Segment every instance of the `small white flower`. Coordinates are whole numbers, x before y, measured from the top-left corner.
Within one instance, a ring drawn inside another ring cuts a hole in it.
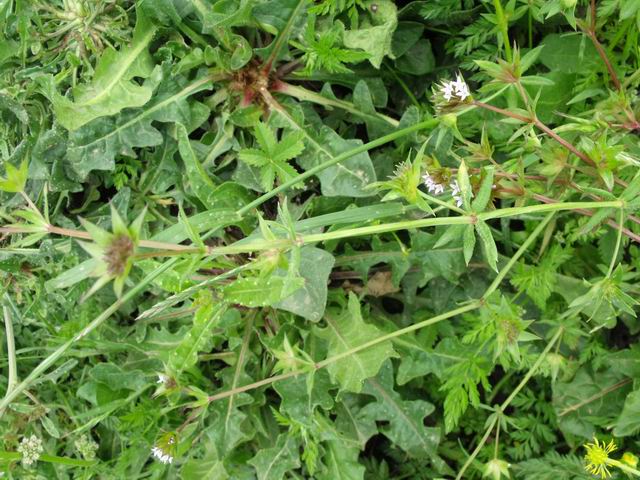
[[[166,383],[169,378],[167,375],[163,374],[158,374],[158,379],[156,383],[158,384],[162,384]]]
[[[157,458],[161,463],[166,464],[171,464],[173,461],[173,457],[168,453],[164,451],[160,448],[156,446],[154,446],[151,451],[152,451],[153,456]]]
[[[435,195],[439,195],[444,193],[444,186],[438,183],[433,179],[427,171],[422,177],[423,181],[429,192]]]
[[[446,101],[450,101],[453,97],[454,95],[454,82],[447,82],[442,85],[441,90],[442,88],[442,93]]]
[[[440,85],[440,89],[444,99],[448,102],[455,98],[456,98],[462,101],[471,96],[469,88],[464,79],[460,74],[458,74],[455,81],[445,81]]]
[[[41,454],[44,450],[41,439],[35,435],[30,436],[32,437],[23,437],[23,438],[20,444],[17,448],[17,451],[22,454],[22,462],[24,466],[29,466],[36,462],[40,457]]]
[[[460,74],[458,74],[456,80],[453,84],[455,88],[456,95],[463,101],[470,96],[470,92],[468,86]]]

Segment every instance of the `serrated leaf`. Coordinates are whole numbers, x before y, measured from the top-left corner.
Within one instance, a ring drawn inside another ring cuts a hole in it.
[[[330,253],[316,247],[303,247],[300,252],[300,261],[299,272],[304,281],[303,285],[293,293],[274,305],[277,308],[288,311],[312,321],[317,321],[321,319],[324,313],[327,299],[327,287],[329,276],[332,270],[335,260]]]
[[[184,78],[174,78],[161,83],[155,96],[143,109],[129,110],[115,117],[99,118],[79,129],[70,133],[66,161],[79,180],[84,180],[91,170],[113,170],[115,166],[115,156],[121,154],[136,157],[135,147],[157,146],[163,143],[163,136],[159,130],[151,124],[155,121],[162,122],[177,122],[192,127],[193,121],[204,106],[196,102],[190,104],[185,100],[190,96],[206,88],[209,83],[208,78],[203,78],[186,85]]]
[[[375,68],[379,69],[385,56],[391,58],[395,58],[392,51],[392,43],[393,33],[398,25],[397,10],[395,3],[388,0],[380,0],[372,1],[364,2],[371,17],[371,22],[368,26],[358,29],[346,31],[343,36],[344,45],[348,48],[353,49],[361,49],[369,54],[369,61]],[[372,10],[370,6],[375,3],[377,8]]]
[[[327,359],[337,355],[344,354],[352,349],[382,336],[383,332],[374,326],[363,321],[358,298],[351,292],[348,302],[348,308],[341,312],[330,311],[324,315],[328,326],[322,330],[318,330],[318,335],[328,341]],[[336,362],[330,364],[327,368],[333,380],[339,383],[342,391],[360,392],[366,379],[376,375],[385,360],[397,355],[396,354],[390,341],[384,341],[365,350],[354,353]]]
[[[58,94],[51,96],[57,120],[68,130],[75,130],[99,117],[117,114],[125,108],[141,107],[150,100],[153,90],[149,85],[138,85],[133,79],[149,77],[153,68],[153,64],[147,49],[155,34],[156,28],[138,11],[137,23],[131,45],[118,51],[108,47],[101,56],[91,83],[78,85],[73,90],[73,101]]]
[[[385,362],[377,376],[366,381],[363,393],[375,397],[377,401],[367,404],[357,415],[380,422],[386,422],[380,428],[380,432],[386,436],[392,443],[400,448],[413,458],[432,458],[441,468],[444,464],[437,454],[437,449],[440,439],[440,428],[426,427],[423,419],[435,411],[435,406],[423,400],[405,400],[394,388],[392,362]]]
[[[225,303],[214,303],[211,298],[207,299],[205,294],[200,300],[202,303],[194,315],[193,324],[191,328],[183,338],[180,344],[170,356],[168,364],[169,369],[177,375],[186,369],[190,368],[196,364],[198,360],[198,353],[202,350],[213,335],[213,326],[218,323],[226,311],[227,307]]]
[[[291,435],[283,434],[278,437],[274,447],[260,449],[256,455],[247,462],[255,468],[257,480],[282,480],[287,472],[300,466],[298,447],[297,443]]]

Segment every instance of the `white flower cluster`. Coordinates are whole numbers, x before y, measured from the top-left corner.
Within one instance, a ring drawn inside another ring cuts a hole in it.
[[[98,448],[98,444],[86,435],[82,435],[79,439],[74,442],[74,446],[83,457],[86,460],[90,461],[94,460],[96,456],[96,452]]]
[[[421,177],[429,193],[437,196],[443,194],[445,191],[445,186],[435,181],[433,177],[427,172]],[[452,198],[456,201],[456,205],[460,208],[463,204],[463,199],[462,201],[461,191],[457,180],[453,180],[449,186],[451,190]]]
[[[166,464],[170,464],[172,463],[174,459],[170,454],[166,452],[158,446],[153,446],[152,451],[153,456],[157,458],[161,463]]]
[[[44,450],[41,439],[35,435],[31,435],[31,437],[24,437],[21,442],[19,446],[17,447],[17,451],[22,454],[22,462],[24,466],[29,466],[37,461]]]
[[[464,101],[468,97],[470,96],[470,92],[468,86],[460,74],[458,74],[455,81],[445,81],[440,87],[442,94],[446,101],[450,101],[456,96],[460,101]]]
[[[427,188],[428,192],[435,195],[439,195],[443,193],[445,189],[444,185],[437,183],[427,171],[422,177],[423,181]]]

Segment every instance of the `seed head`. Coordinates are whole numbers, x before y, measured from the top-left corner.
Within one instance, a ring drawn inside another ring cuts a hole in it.
[[[124,273],[128,261],[132,255],[135,247],[134,243],[130,237],[123,234],[121,234],[114,237],[111,242],[107,247],[105,251],[104,260],[107,265],[107,272],[112,276],[116,277]]]

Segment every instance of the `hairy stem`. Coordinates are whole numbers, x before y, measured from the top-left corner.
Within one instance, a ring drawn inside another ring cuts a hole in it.
[[[280,81],[277,82],[275,91],[279,93],[294,97],[302,101],[307,101],[327,107],[337,107],[355,115],[365,119],[382,120],[395,128],[399,126],[399,121],[386,115],[375,112],[365,112],[357,108],[353,103],[342,100],[327,98],[317,93],[298,86],[293,85]]]

